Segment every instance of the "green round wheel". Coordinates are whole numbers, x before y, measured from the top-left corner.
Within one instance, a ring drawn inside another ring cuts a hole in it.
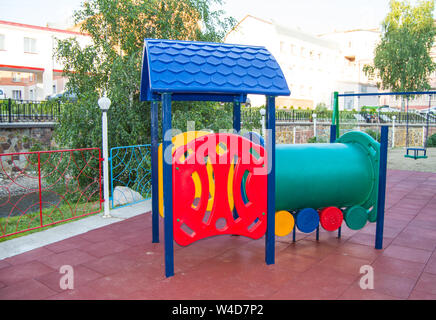
[[[355,230],[359,230],[363,228],[365,226],[368,219],[368,215],[367,210],[360,206],[354,206],[349,208],[345,211],[344,218],[346,224],[350,229]]]

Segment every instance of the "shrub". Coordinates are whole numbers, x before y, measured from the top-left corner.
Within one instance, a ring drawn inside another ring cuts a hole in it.
[[[379,142],[380,142],[380,133],[377,131],[370,129],[366,129],[365,132],[366,133],[369,135],[375,140]]]
[[[428,138],[427,143],[427,145],[425,146],[430,147],[436,147],[436,133],[432,135]]]

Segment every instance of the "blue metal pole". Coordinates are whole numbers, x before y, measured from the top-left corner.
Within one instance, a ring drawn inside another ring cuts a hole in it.
[[[293,233],[293,242],[296,242],[296,228],[294,224]]]
[[[388,138],[388,134],[389,126],[382,126],[381,129],[380,159],[379,180],[377,210],[376,232],[375,247],[377,249],[383,249],[383,239],[384,217],[386,186],[387,162]]]
[[[333,123],[330,128],[330,143],[335,143],[337,137],[336,136],[337,132],[335,123],[334,125]],[[341,227],[339,227],[338,230],[338,238],[341,238]]]
[[[265,240],[265,260],[268,265],[275,263],[275,129],[275,96],[267,96],[266,100],[267,129],[267,143],[266,143],[268,155],[268,163],[267,192],[267,228]]]
[[[158,209],[159,211],[158,189],[158,101],[152,101],[151,104],[151,156],[152,190],[152,243],[159,243],[159,216]]]
[[[235,99],[233,103],[233,127],[234,131],[236,131],[235,133],[239,134],[241,129],[241,104],[239,100],[240,99]]]
[[[174,275],[174,254],[173,231],[173,203],[172,195],[173,197],[172,188],[172,138],[171,131],[172,127],[171,118],[171,93],[164,93],[162,96],[162,121],[163,141],[162,145],[163,153],[163,184],[164,206],[164,228],[165,250],[165,269],[166,277],[170,277]]]
[[[240,99],[235,98],[233,102],[233,129],[235,134],[240,134],[241,126],[241,104],[239,100]],[[239,216],[236,210],[236,205],[233,210],[233,218],[236,220]],[[241,191],[243,195],[243,187],[241,184]]]
[[[109,200],[111,201],[111,207],[113,210],[114,206],[113,188],[113,165],[112,156],[113,148],[111,148],[110,151],[110,155],[108,161],[109,159],[110,177],[111,189],[110,196]]]

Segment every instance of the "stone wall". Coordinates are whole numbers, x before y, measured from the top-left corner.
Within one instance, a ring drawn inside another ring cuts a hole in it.
[[[42,124],[37,123],[33,124],[0,124],[0,154],[20,153],[32,151],[48,150],[50,148],[56,148],[53,137],[54,124],[46,123]],[[4,174],[17,171],[27,166],[28,159],[25,154],[18,155],[4,156],[0,157],[2,167],[0,171],[0,179],[3,173]]]
[[[276,126],[276,143],[280,144],[307,143],[310,138],[314,137],[314,125],[312,122],[290,123],[278,123]],[[423,136],[425,140],[425,125],[409,125],[409,146],[423,146]],[[379,126],[376,124],[347,124],[345,123],[340,125],[340,135],[352,130],[363,131],[370,129],[379,132]],[[406,144],[406,126],[403,124],[395,124],[395,134],[394,147],[404,147]],[[322,142],[328,142],[330,138],[330,123],[317,123],[316,126],[317,137]],[[392,139],[393,135],[392,124],[390,124],[389,135],[389,146],[392,147]],[[429,137],[436,132],[436,125],[430,125],[428,135]]]

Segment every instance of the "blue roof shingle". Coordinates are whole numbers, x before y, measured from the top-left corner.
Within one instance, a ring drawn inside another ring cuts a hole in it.
[[[232,101],[236,97],[243,97],[244,102],[247,94],[259,94],[275,96],[290,94],[285,78],[276,60],[267,49],[261,47],[216,43],[169,40],[145,39],[141,83],[141,100],[146,102],[157,98],[160,93],[171,92],[173,100],[199,100]]]

